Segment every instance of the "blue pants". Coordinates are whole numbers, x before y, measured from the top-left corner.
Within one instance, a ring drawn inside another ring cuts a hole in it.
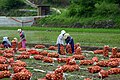
[[[60,44],[58,44],[58,53],[61,54],[60,51]]]

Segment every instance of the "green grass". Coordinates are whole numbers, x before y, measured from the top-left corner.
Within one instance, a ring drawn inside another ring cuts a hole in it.
[[[24,31],[26,35],[27,41],[27,43],[40,44],[50,44],[55,45],[56,43],[57,38],[60,33],[60,32],[62,29],[66,30],[66,32],[70,33],[70,34],[73,38],[75,43],[80,43],[82,47],[83,46],[97,46],[101,47],[105,45],[109,45],[111,47],[120,47],[120,40],[119,42],[120,38],[120,30],[118,29],[89,29],[73,28],[51,28],[35,27],[11,27],[13,28],[9,27],[1,27],[0,30],[0,42],[2,42],[2,37],[6,36],[10,37],[10,41],[11,40],[15,37],[17,37],[19,41],[19,33],[17,31],[18,28],[22,28]]]
[[[120,33],[120,29],[101,29],[103,28],[99,29],[85,28],[59,28],[55,27],[57,28],[52,27],[48,28],[50,27],[0,27],[0,30],[16,30],[20,28],[27,31],[60,31],[64,29],[65,30],[68,32],[84,32],[97,33]]]

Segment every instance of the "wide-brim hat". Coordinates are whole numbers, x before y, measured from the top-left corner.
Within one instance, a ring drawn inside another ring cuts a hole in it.
[[[67,37],[71,36],[68,34],[70,33],[65,33],[64,37],[62,38],[67,39]]]

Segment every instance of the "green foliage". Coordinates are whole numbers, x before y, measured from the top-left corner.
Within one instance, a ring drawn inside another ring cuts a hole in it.
[[[43,0],[43,4],[50,4],[52,6],[58,6],[56,7],[60,6],[58,7],[64,7],[69,5],[70,3],[70,1],[68,0]]]
[[[75,0],[71,1],[72,5],[67,9],[69,10],[68,14],[70,17],[73,16],[82,16],[87,17],[92,16],[92,15],[94,11],[95,6],[94,6],[96,2],[94,1],[96,0],[88,0],[90,1],[86,0],[82,0],[76,1],[78,0]]]
[[[51,26],[56,26],[60,27],[62,25],[68,25],[68,27],[77,23],[80,23],[80,27],[83,26],[83,27],[86,26],[94,26],[98,25],[99,26],[103,24],[101,22],[105,23],[102,27],[106,26],[105,27],[106,29],[108,25],[112,26],[109,28],[120,28],[119,25],[120,27],[120,17],[119,19],[120,13],[120,0],[69,0],[71,4],[71,5],[67,7],[69,8],[64,8],[66,9],[61,12],[63,13],[59,15],[57,14],[58,15],[55,14],[46,18],[42,19],[43,20],[38,21],[40,25],[46,24]],[[113,21],[109,23],[107,23],[105,22],[108,21]]]
[[[0,9],[2,10],[6,9],[4,10],[16,9],[20,7],[25,5],[25,2],[24,4],[22,0],[0,0]]]
[[[53,26],[60,27],[70,27],[75,23],[79,21],[79,18],[73,17],[65,17],[65,14],[61,15],[55,15],[44,18],[40,19],[38,22],[39,25],[44,27],[48,25],[49,27],[49,24],[52,28]],[[60,25],[62,26],[59,26]]]
[[[113,3],[109,3],[109,4],[104,1],[105,2],[103,2],[100,4],[97,3],[95,6],[96,7],[95,14],[96,15],[106,16],[115,15],[119,14],[120,12],[118,5]]]

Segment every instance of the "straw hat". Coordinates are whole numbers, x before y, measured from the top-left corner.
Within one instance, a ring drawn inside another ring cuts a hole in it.
[[[19,29],[16,31],[20,32],[23,30]]]
[[[66,33],[63,38],[66,39],[68,39],[66,38],[70,36],[69,33]]]
[[[19,40],[16,38],[13,39],[17,42]]]

